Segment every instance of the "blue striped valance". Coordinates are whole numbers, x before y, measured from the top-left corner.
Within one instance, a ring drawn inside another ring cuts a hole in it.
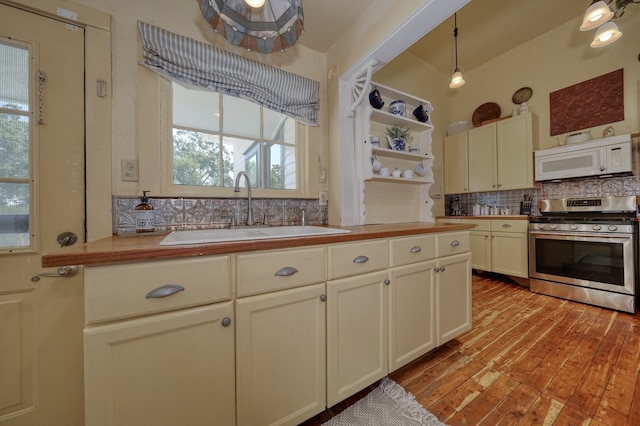
[[[317,125],[317,112],[319,108],[319,82],[216,48],[208,44],[191,39],[142,22],[138,22],[145,58],[141,64],[153,71],[175,81],[193,85],[217,92],[251,100],[270,109],[284,114],[309,125]]]

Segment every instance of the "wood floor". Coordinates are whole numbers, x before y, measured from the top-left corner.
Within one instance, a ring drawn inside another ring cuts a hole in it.
[[[473,276],[473,327],[471,331],[422,357],[411,364],[393,373],[389,376],[414,395],[418,401],[442,421],[451,425],[586,425],[597,426],[640,425],[640,315],[632,315],[532,293],[528,289],[493,276]],[[373,390],[374,386],[305,422],[305,426],[319,425]]]

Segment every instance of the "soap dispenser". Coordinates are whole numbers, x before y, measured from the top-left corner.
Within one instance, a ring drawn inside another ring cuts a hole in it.
[[[137,233],[145,233],[154,231],[154,208],[149,202],[147,195],[148,191],[143,191],[143,195],[140,200],[140,203],[135,206],[136,230]]]

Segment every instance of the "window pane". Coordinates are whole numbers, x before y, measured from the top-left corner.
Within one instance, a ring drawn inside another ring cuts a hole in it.
[[[28,116],[0,113],[0,178],[29,178],[29,120]]]
[[[291,190],[296,189],[297,183],[296,156],[296,150],[294,146],[283,146],[284,150],[283,163],[284,189]]]
[[[221,156],[219,136],[206,133],[177,129],[173,129],[173,184],[205,186],[221,186],[223,179],[227,187],[229,180],[222,176],[221,160],[225,169],[230,167],[232,158],[229,152],[224,151]]]
[[[272,141],[278,141],[282,142],[284,135],[283,128],[284,130],[284,122],[289,118],[282,114],[265,108],[263,111],[264,127],[264,139]]]
[[[24,247],[29,246],[29,183],[0,183],[0,247]]]
[[[260,138],[260,106],[252,102],[230,96],[223,96],[223,133],[232,135],[258,139]]]
[[[28,111],[29,107],[28,60],[29,62],[29,53],[27,49],[7,44],[0,40],[0,107]]]
[[[219,131],[219,94],[214,92],[192,89],[187,89],[177,83],[172,83],[173,93],[173,123],[175,127],[183,127],[210,131],[215,132]]]
[[[229,168],[225,170],[225,174],[228,174],[233,180],[239,172],[244,171],[249,177],[252,187],[260,187],[259,175],[261,167],[259,143],[251,139],[234,138],[225,136],[223,139],[223,144],[227,152],[231,153],[233,160]],[[245,179],[241,179],[239,183],[240,188],[246,186]],[[234,186],[232,182],[229,186]]]

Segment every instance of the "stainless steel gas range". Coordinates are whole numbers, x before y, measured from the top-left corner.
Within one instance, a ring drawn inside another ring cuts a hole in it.
[[[638,245],[637,202],[635,196],[617,197],[541,200],[540,205],[541,216],[530,220],[529,229],[529,251],[530,289],[535,292],[632,313],[636,311],[638,288]]]

